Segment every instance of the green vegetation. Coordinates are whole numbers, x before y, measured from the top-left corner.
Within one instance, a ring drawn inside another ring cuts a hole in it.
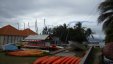
[[[4,53],[6,52],[1,52],[0,55],[0,64],[32,64],[32,62],[33,62],[39,57],[21,57],[9,56]]]
[[[89,61],[90,61],[89,64],[101,64],[101,63],[100,60],[101,62],[100,56],[101,58],[100,52],[101,54],[101,48],[97,47],[95,47],[92,52],[91,57]]]
[[[46,55],[50,56],[52,55],[47,52],[42,52],[44,53],[39,56],[33,56],[27,57],[29,56],[24,57],[14,56],[10,56],[6,54],[8,52],[5,52],[1,51],[0,54],[0,64],[31,64],[39,57],[46,56]]]
[[[44,28],[42,33],[45,34],[49,34],[60,38],[61,41],[66,42],[70,40],[71,41],[75,41],[81,43],[84,41],[88,41],[86,40],[90,37],[88,36],[92,36],[93,33],[91,29],[89,28],[87,28],[83,27],[81,22],[79,22],[75,24],[76,25],[72,27],[68,27],[70,26],[65,24],[63,25],[57,26],[52,29],[53,28],[48,28],[46,27]]]
[[[84,57],[85,53],[87,52],[85,51],[75,51],[75,56],[78,57],[82,57],[80,58]]]
[[[49,56],[53,55],[48,52],[43,52],[42,56],[47,56],[45,55]]]
[[[98,20],[99,23],[103,23],[103,29],[106,35],[105,40],[106,43],[113,42],[113,19],[112,21],[113,17],[113,0],[106,0],[100,4],[99,8],[100,12],[101,12],[99,17]]]

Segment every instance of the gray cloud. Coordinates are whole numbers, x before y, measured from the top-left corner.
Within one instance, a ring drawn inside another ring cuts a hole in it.
[[[97,11],[96,7],[97,9],[97,4],[101,3],[97,0],[81,0],[83,1],[79,0],[68,0],[70,1],[66,0],[0,0],[0,15],[1,13],[0,17],[11,18],[17,17],[23,15],[29,14],[37,12],[42,12],[44,11],[46,13],[47,12],[48,14],[51,13],[51,14],[53,13],[55,15],[59,14],[60,15],[61,13],[64,14],[62,13],[66,14],[67,12],[68,16],[70,14],[75,14],[73,15],[78,14],[88,14],[93,11],[92,10],[94,7],[94,11],[93,9],[94,13],[96,9]],[[46,11],[45,10],[46,10],[48,10]],[[48,11],[50,11],[48,12],[47,11]]]
[[[38,19],[37,18],[38,24],[38,26],[41,31],[43,27],[43,19],[46,18],[46,24],[49,25],[55,25],[55,26],[60,24],[67,23],[67,24],[71,21],[86,21],[95,22],[93,23],[87,23],[89,24],[84,23],[84,27],[85,26],[91,27],[95,32],[96,30],[97,34],[98,35],[102,33],[101,30],[101,26],[97,26],[97,18],[99,16],[98,12],[99,12],[97,8],[98,8],[99,4],[104,0],[0,0],[0,26],[3,26],[7,24],[11,24],[15,26],[16,27],[15,23],[19,22],[21,26],[21,30],[23,27],[23,23],[25,23],[29,22],[31,26],[31,27],[34,31],[34,23],[36,20],[37,17]],[[93,27],[95,27],[96,25],[96,28]]]

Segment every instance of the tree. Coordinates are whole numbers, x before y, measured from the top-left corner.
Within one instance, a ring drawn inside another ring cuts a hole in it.
[[[65,41],[65,38],[67,34],[67,25],[65,24],[63,25],[61,25],[53,28],[53,35],[59,37],[61,37],[59,38],[63,41]]]
[[[82,29],[82,24],[83,23],[79,22],[74,26],[77,28]]]
[[[53,34],[53,29],[51,28],[46,27],[44,28],[43,29],[42,34],[45,35],[49,35]]]
[[[82,28],[82,23],[81,22],[77,22],[79,23],[75,24],[74,28],[74,32],[75,34],[73,36],[74,39],[71,39],[78,42],[81,43],[87,40],[85,36],[85,30],[83,26]]]
[[[79,22],[77,24],[76,23],[74,27],[67,27],[67,25],[65,24],[53,28],[53,36],[56,36],[59,37],[61,39],[61,41],[68,42],[70,40],[70,41],[75,41],[81,43],[85,41],[87,41],[87,37],[88,37],[92,35],[92,30],[89,28],[86,31],[85,28],[83,27],[81,22]],[[86,36],[87,36],[87,37]]]
[[[112,34],[113,34],[113,0],[106,0],[100,4],[99,9],[101,13],[100,14],[99,18],[98,18],[98,23],[103,23],[103,29],[106,35],[106,39],[105,38],[106,42],[111,42],[112,40],[111,38],[108,37],[111,36],[113,37]],[[106,39],[108,39],[107,41]],[[109,36],[108,36],[109,35]],[[109,40],[110,39],[110,40]]]
[[[90,37],[91,36],[94,40],[93,34],[95,33],[93,32],[92,32],[91,28],[87,28],[86,33],[85,31],[85,35],[87,39],[87,41]]]
[[[44,27],[42,33],[44,36],[46,34],[47,36],[48,32],[48,28],[46,27]]]

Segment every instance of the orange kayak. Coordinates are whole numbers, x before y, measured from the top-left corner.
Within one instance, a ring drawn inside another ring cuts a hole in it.
[[[36,60],[33,64],[42,64],[40,63],[48,58],[48,56],[45,56],[43,57],[42,57]]]
[[[68,57],[62,61],[61,64],[66,64],[68,60],[69,61],[71,58],[72,57]]]
[[[80,59],[78,58],[74,59],[70,64],[76,64],[76,62]]]
[[[79,59],[80,60],[76,61],[76,64],[79,64],[81,60]]]
[[[66,64],[69,64],[76,59],[76,57],[72,57],[69,61],[66,62]]]
[[[59,64],[64,60],[69,57],[61,57],[61,58],[52,63],[53,64]]]
[[[48,61],[46,64],[51,64],[61,58],[60,56],[56,56],[56,57]]]
[[[53,57],[49,57],[41,62],[41,64],[45,64],[49,61],[55,58],[55,56],[51,56]]]

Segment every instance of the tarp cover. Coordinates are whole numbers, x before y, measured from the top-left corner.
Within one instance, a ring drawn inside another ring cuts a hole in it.
[[[3,50],[8,51],[13,51],[18,49],[16,45],[14,44],[7,44],[3,45]]]

